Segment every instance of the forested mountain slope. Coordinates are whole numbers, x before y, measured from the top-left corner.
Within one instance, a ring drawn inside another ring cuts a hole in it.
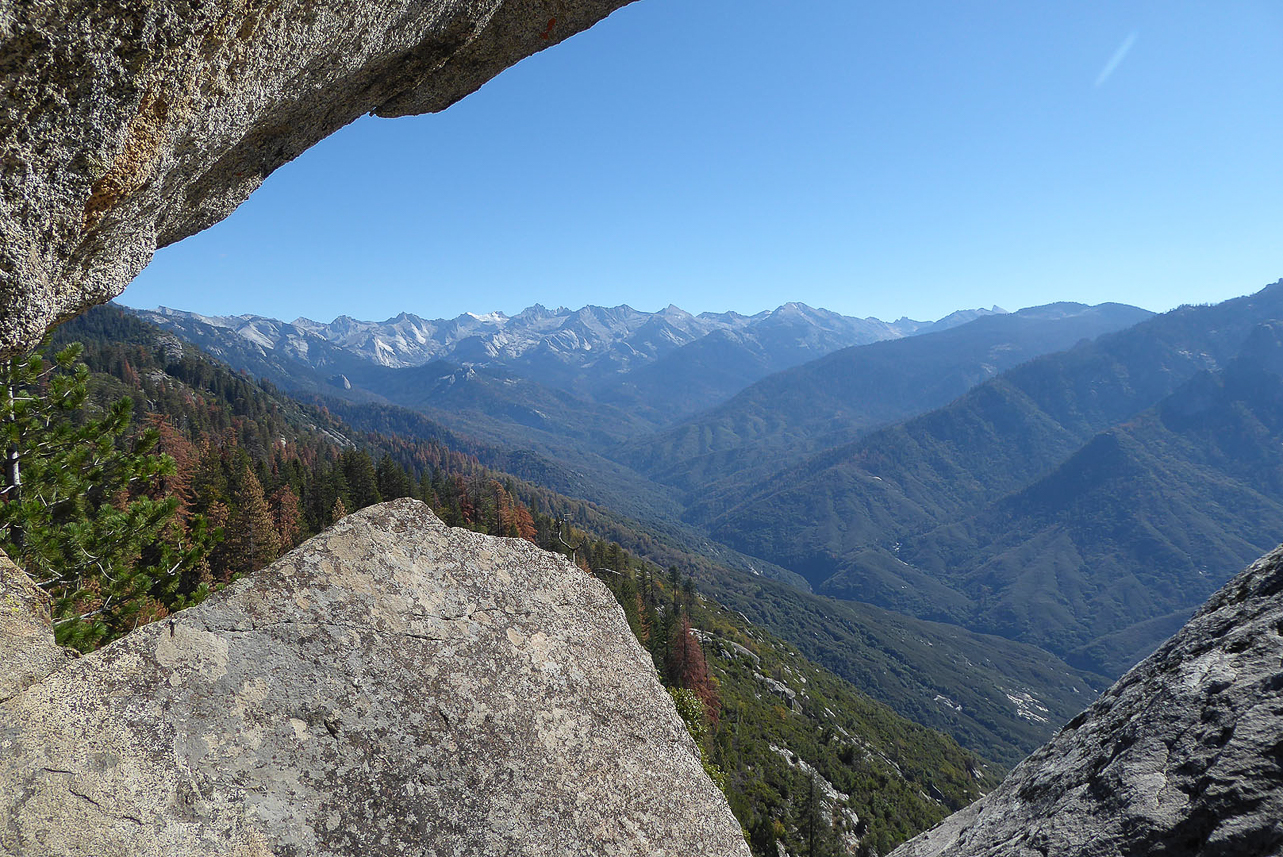
[[[556,507],[586,528],[666,567],[677,566],[695,575],[702,589],[800,648],[806,655],[912,719],[949,733],[968,747],[981,748],[1005,764],[1013,764],[1062,722],[1081,709],[1107,681],[1104,676],[1071,668],[1056,657],[1038,648],[956,627],[920,621],[869,605],[818,598],[787,584],[791,573],[712,542],[695,529],[677,524],[640,523],[599,504],[561,499]],[[486,464],[570,496],[583,496],[580,473],[528,451],[515,451],[453,435],[418,412],[382,405],[356,405],[330,400],[327,408],[353,427],[409,437],[448,438],[452,447],[472,453]]]
[[[1283,317],[1283,282],[1250,296],[1209,307],[1184,307],[1121,332],[1025,363],[974,389],[950,405],[814,457],[757,485],[746,499],[712,495],[687,513],[719,539],[800,573],[817,586],[912,613],[1049,642],[1046,635],[1077,627],[1055,650],[1065,652],[1088,643],[1082,632],[1092,610],[1085,602],[1058,619],[1059,630],[1033,627],[1044,618],[976,619],[976,592],[997,586],[978,570],[971,586],[953,587],[947,577],[958,569],[982,568],[987,560],[958,547],[946,561],[907,562],[909,547],[940,526],[966,533],[964,522],[1011,493],[1033,492],[994,510],[981,529],[1006,530],[1009,511],[1066,489],[1066,475],[1058,482],[1052,473],[1082,450],[1082,458],[1066,474],[1113,450],[1151,476],[1135,483],[1137,492],[1153,486],[1151,509],[1164,509],[1164,518],[1127,513],[1120,506],[1113,543],[1184,542],[1180,532],[1197,517],[1208,533],[1223,525],[1246,541],[1209,571],[1209,583],[1145,609],[1137,619],[1161,621],[1142,636],[1156,642],[1181,610],[1190,610],[1249,556],[1260,553],[1259,537],[1273,544],[1270,506],[1255,502],[1219,515],[1201,511],[1210,485],[1200,477],[1179,478],[1170,472],[1174,460],[1182,473],[1208,473],[1199,458],[1213,436],[1165,435],[1168,451],[1148,458],[1145,421],[1132,430],[1120,426],[1176,392],[1199,373],[1223,369],[1245,348],[1262,322]],[[1083,663],[1114,669],[1137,648],[1127,642],[1128,655],[1080,654]],[[1031,555],[1050,555],[1031,529],[1023,561],[1018,552],[1007,555],[1011,567],[1022,566]],[[1062,569],[1054,588],[1070,593],[1083,584],[1080,573]],[[1189,406],[1198,384],[1169,403],[1169,410]],[[1123,632],[1123,627],[1097,624],[1092,634]],[[1123,432],[1089,444],[1093,437],[1116,426]],[[1154,612],[1169,604],[1167,621]],[[1180,509],[1181,496],[1199,498]],[[1119,557],[1119,571],[1135,562]],[[1030,487],[1050,477],[1040,491]]]
[[[687,491],[700,491],[723,479],[739,484],[754,472],[760,476],[815,451],[844,444],[872,428],[896,422],[943,405],[987,379],[1036,356],[1068,348],[1083,339],[1126,328],[1153,315],[1144,309],[1117,304],[1088,305],[1060,303],[979,318],[947,330],[847,348],[755,382],[724,404],[655,435],[630,442],[614,455],[652,478]]]
[[[673,308],[649,316],[624,307],[551,313],[538,306],[510,319],[464,316],[447,323],[404,316],[380,324],[341,319],[330,325],[246,317],[212,319],[177,311],[138,313],[286,391],[364,402],[388,402],[415,409],[459,432],[511,449],[528,449],[582,475],[578,494],[651,522],[674,522],[684,509],[670,487],[653,484],[652,477],[685,487],[734,469],[729,482],[734,486],[787,452],[790,457],[876,424],[927,408],[1022,358],[1132,323],[1147,313],[1132,307],[1059,304],[1009,314],[995,311],[962,311],[929,325],[903,319],[893,324],[849,318],[795,303],[757,316],[691,316]],[[758,355],[763,372],[856,341],[891,337],[889,350],[854,349],[804,368],[801,384],[790,374],[762,382],[750,402],[791,390],[767,414],[747,413],[733,426],[684,430],[682,446],[693,436],[710,439],[714,448],[739,431],[746,446],[681,459],[663,475],[647,471],[639,456],[686,455],[664,439],[640,441],[703,400],[689,391],[704,384],[709,397],[722,398],[760,375],[740,372],[745,355]],[[682,329],[664,338],[654,329],[665,324]]]
[[[897,556],[968,596],[972,606],[964,624],[1037,644],[1087,668],[1111,674],[1120,673],[1168,636],[1236,569],[1277,544],[1283,531],[1283,327],[1277,322],[1258,327],[1240,355],[1218,372],[1200,372],[1153,408],[1097,436],[1047,476],[962,521],[904,542]],[[849,585],[867,599],[870,589],[864,582],[829,580],[825,592]]]
[[[229,327],[227,319],[210,319],[178,311],[130,313],[157,324],[255,378],[262,378],[291,395],[344,400],[362,405],[374,403],[396,404],[422,412],[438,424],[475,439],[557,460],[564,468],[579,474],[584,496],[647,519],[676,519],[680,513],[668,490],[593,452],[654,428],[637,415],[531,379],[499,366],[461,366],[437,360],[426,364],[397,368],[381,365],[305,329],[268,319],[249,318],[239,327]]]
[[[102,307],[58,329],[57,341],[83,341],[99,404],[123,394],[134,397],[139,414],[162,429],[162,447],[180,462],[169,487],[182,499],[184,514],[206,514],[225,527],[226,538],[207,567],[208,583],[216,586],[265,563],[350,510],[390,497],[420,496],[449,524],[526,539],[571,555],[610,587],[665,682],[704,695],[706,710],[692,721],[710,763],[724,771],[731,804],[760,855],[776,855],[776,841],[796,851],[814,828],[824,848],[890,847],[969,802],[995,782],[996,768],[941,734],[908,721],[805,658],[768,632],[700,597],[691,578],[676,563],[706,579],[735,580],[738,574],[705,559],[663,548],[651,552],[675,561],[671,571],[642,559],[592,531],[612,533],[628,525],[616,517],[482,465],[472,453],[448,447],[447,441],[491,453],[409,413],[423,438],[356,430],[320,407],[297,404],[112,307]],[[277,547],[252,558],[241,553],[244,532],[254,532]],[[628,537],[644,547],[648,537],[633,530]],[[558,523],[571,516],[582,526]]]
[[[695,576],[700,588],[801,648],[808,655],[875,698],[1006,765],[1013,764],[1089,701],[1104,680],[1071,668],[1053,656],[1033,648],[955,628],[937,628],[881,610],[820,599],[757,575],[764,571],[785,576],[789,573],[738,555],[687,527],[644,525],[619,512],[537,486],[552,486],[580,495],[584,473],[528,450],[514,449],[457,434],[420,413],[375,402],[357,403],[318,399],[308,409],[265,392],[251,394],[254,383],[207,360],[203,369],[232,390],[232,399],[256,413],[268,407],[289,413],[338,437],[335,443],[360,443],[386,471],[383,455],[412,473],[432,473],[427,486],[418,475],[417,492],[436,492],[444,520],[462,524],[470,507],[472,525],[498,526],[498,504],[505,495],[532,509],[541,544],[558,545],[550,521],[567,515],[578,527],[665,568],[675,566]],[[177,340],[135,319],[129,331],[100,332],[90,336],[135,342],[139,352],[130,357],[114,345],[110,363],[119,374],[127,363],[145,385],[179,365],[155,356],[158,338],[183,351]],[[119,311],[105,308],[63,327],[66,336],[87,336],[86,324],[122,325]],[[268,450],[261,437],[291,435],[278,429],[260,430],[253,420],[239,420],[240,433],[253,432],[255,448]],[[316,484],[359,480],[361,468],[348,463]],[[303,503],[317,512],[316,526],[323,526],[335,495],[318,494],[323,498]],[[211,429],[215,438],[234,422],[230,413]],[[169,396],[161,386],[141,396],[141,402]],[[269,482],[273,470],[269,456],[258,467]],[[493,482],[492,473],[505,491],[486,488]],[[328,468],[326,457],[308,453]]]

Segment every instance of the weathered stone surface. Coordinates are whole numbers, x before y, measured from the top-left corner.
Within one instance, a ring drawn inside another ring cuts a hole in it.
[[[0,550],[0,702],[7,700],[66,664],[76,654],[55,644],[50,618],[49,601],[47,595],[35,586],[27,575],[15,566],[5,553]]]
[[[417,501],[397,501],[354,514],[266,570],[191,608],[72,663],[0,706],[0,847],[19,854],[62,855],[565,855],[578,854],[747,855],[737,822],[700,765],[697,751],[607,589],[562,559],[523,542],[448,529]]]
[[[368,111],[388,118],[442,110],[518,60],[592,25],[630,0],[284,0],[156,0],[0,0],[0,354],[38,339],[48,325],[118,295],[149,260],[155,250],[220,221],[247,197],[268,174],[329,134]]]
[[[1111,857],[1125,855],[1194,855],[1247,857],[1283,854],[1283,551],[1280,547],[1225,585],[1173,638],[1135,668],[1012,773],[994,792],[893,852],[893,857],[1033,857]]]

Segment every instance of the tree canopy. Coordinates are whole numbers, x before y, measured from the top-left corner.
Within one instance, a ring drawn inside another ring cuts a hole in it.
[[[204,595],[202,586],[182,584],[198,567],[212,540],[201,517],[178,520],[179,499],[160,489],[162,480],[175,474],[174,458],[156,452],[160,434],[152,427],[130,434],[133,402],[125,396],[97,414],[87,407],[89,369],[79,361],[80,345],[69,345],[48,359],[38,353],[0,362],[0,429],[3,433],[6,463],[0,510],[0,545],[50,596],[57,641],[85,650]]]

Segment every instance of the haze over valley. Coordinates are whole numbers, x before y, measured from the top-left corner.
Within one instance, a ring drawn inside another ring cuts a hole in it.
[[[1129,305],[1060,303],[1017,310],[963,309],[935,322],[852,318],[794,303],[752,316],[589,307],[425,320],[406,313],[385,321],[284,322],[252,316],[206,317],[174,309],[134,312],[244,370],[308,401],[324,402],[357,427],[381,425],[378,408],[409,408],[427,419],[415,431],[447,431],[486,445],[490,461],[628,517],[741,569],[837,600],[819,602],[837,623],[847,601],[894,621],[930,620],[1036,647],[1089,684],[1115,678],[1183,623],[1189,612],[1246,562],[1272,546],[1283,521],[1272,480],[1282,478],[1272,386],[1278,370],[1275,319],[1283,318],[1283,286],[1275,284],[1250,297],[1157,315]],[[718,595],[830,665],[841,663],[840,647],[804,638],[792,617],[774,616],[746,595]],[[1241,440],[1224,448],[1225,432]]]

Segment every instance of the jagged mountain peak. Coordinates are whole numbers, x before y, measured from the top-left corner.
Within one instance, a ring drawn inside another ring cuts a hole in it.
[[[795,301],[750,316],[735,312],[693,314],[672,303],[652,313],[624,304],[610,306],[586,305],[573,310],[560,306],[554,311],[537,302],[510,316],[499,310],[484,313],[466,312],[449,319],[427,319],[405,311],[383,321],[362,320],[343,313],[327,324],[300,316],[290,323],[254,315],[207,317],[166,307],[142,314],[179,332],[194,322],[228,330],[266,352],[277,348],[317,369],[331,365],[336,356],[335,348],[363,361],[393,369],[421,366],[436,359],[464,365],[502,366],[539,382],[569,390],[602,389],[617,385],[626,376],[713,335],[736,334],[730,339],[716,337],[709,343],[722,342],[694,365],[713,358],[717,365],[705,367],[730,386],[709,386],[691,406],[712,405],[763,374],[810,360],[847,346],[897,338],[952,325],[990,311],[981,309],[959,311],[936,323],[912,322],[887,323],[875,318],[857,318]]]
[[[480,314],[470,312],[463,314],[476,321],[485,324],[496,324],[501,326],[509,320],[508,316],[501,312],[496,310],[488,313]]]
[[[556,311],[551,311],[541,304],[537,303],[524,309],[509,319],[511,321],[518,324],[534,320],[542,320],[553,317],[558,317],[566,315],[569,311],[564,307],[558,307]]]
[[[816,310],[803,302],[791,301],[783,304],[770,314],[777,316],[796,315],[809,315],[814,314]]]

